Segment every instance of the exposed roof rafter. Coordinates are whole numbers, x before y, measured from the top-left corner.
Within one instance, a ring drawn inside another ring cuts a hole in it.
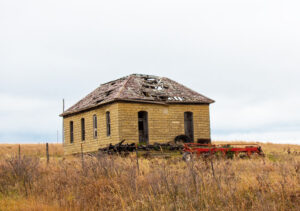
[[[194,104],[209,104],[214,102],[214,101],[176,82],[165,77],[161,77],[150,75],[137,74],[133,74],[128,76],[112,81],[105,83],[101,85],[96,89],[74,105],[64,112],[61,116],[72,115],[70,114],[81,112],[98,106],[116,101],[125,101],[154,103],[165,104],[183,103],[185,104],[189,103]]]

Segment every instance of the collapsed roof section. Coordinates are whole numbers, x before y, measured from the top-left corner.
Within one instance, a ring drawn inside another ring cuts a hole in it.
[[[104,84],[103,84],[77,103],[64,112],[61,116],[65,116],[83,111],[105,104],[116,101],[144,102],[145,103],[170,104],[174,103],[179,104],[179,103],[204,104],[209,104],[214,102],[214,101],[182,85],[176,82],[165,77],[160,77],[149,75],[133,74]]]

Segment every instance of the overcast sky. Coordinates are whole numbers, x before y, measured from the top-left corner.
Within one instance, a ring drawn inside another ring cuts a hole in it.
[[[300,144],[300,0],[219,0],[201,1],[153,0],[149,1],[137,0],[112,0],[108,1],[96,0],[54,0],[50,1],[32,0],[0,0],[0,143],[15,143],[57,141],[57,130],[61,142],[61,120],[58,116],[62,110],[62,98],[66,98],[66,107],[71,106],[102,83],[133,73],[141,73],[169,77],[216,101],[211,107],[211,117],[212,139],[217,140],[235,140],[262,141]]]

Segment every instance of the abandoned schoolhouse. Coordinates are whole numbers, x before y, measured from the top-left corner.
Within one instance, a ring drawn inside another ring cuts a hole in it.
[[[210,128],[209,105],[214,101],[176,82],[165,77],[160,77],[149,75],[133,74],[101,85],[81,100],[61,114],[63,118],[64,134],[64,148],[65,154],[70,154],[79,153],[82,146],[83,152],[90,152],[95,151],[110,144],[115,144],[124,139],[130,143],[152,144],[156,142],[160,143],[172,141],[179,136],[185,135],[192,142],[210,141]]]

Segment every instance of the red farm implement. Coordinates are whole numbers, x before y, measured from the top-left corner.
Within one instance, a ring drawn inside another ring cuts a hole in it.
[[[256,144],[225,144],[219,145],[209,144],[187,143],[186,143],[183,150],[184,152],[183,158],[188,161],[191,157],[191,155],[203,156],[216,155],[223,155],[228,157],[231,158],[235,155],[238,156],[246,156],[250,157],[253,154],[264,155],[260,146]]]

